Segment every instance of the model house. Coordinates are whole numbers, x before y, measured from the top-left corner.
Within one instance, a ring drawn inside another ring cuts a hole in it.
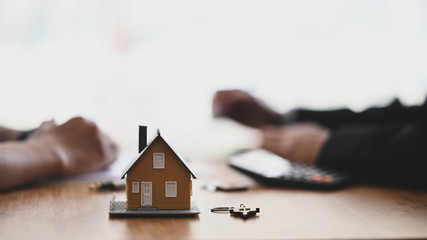
[[[126,178],[127,209],[153,210],[170,209],[191,209],[192,182],[192,178],[196,178],[193,172],[185,161],[165,140],[161,135],[159,131],[152,141],[147,145],[147,131],[145,126],[140,126],[139,133],[139,154],[123,172],[121,178]]]

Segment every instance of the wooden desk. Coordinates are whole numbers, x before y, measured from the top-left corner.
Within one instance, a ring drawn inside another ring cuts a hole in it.
[[[368,186],[356,186],[333,192],[323,192],[304,190],[269,188],[256,186],[245,192],[228,193],[207,191],[201,188],[202,181],[194,180],[193,198],[197,203],[201,211],[200,217],[194,218],[109,218],[108,214],[109,202],[112,197],[113,192],[97,192],[89,189],[90,182],[52,184],[0,194],[0,239],[275,239],[298,238],[312,239],[351,238],[427,238],[427,192]],[[231,217],[227,214],[217,214],[209,212],[212,207],[223,206],[237,206],[241,203],[262,209],[258,217],[246,220]],[[117,192],[117,198],[124,197],[124,192]],[[221,167],[216,162],[214,168]]]

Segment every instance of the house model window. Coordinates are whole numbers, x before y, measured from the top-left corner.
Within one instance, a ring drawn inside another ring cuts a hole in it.
[[[166,197],[177,197],[177,182],[175,181],[166,181]]]
[[[132,182],[132,193],[139,193],[139,182]]]
[[[163,153],[154,153],[153,156],[153,168],[157,169],[161,169],[165,168],[165,154]]]

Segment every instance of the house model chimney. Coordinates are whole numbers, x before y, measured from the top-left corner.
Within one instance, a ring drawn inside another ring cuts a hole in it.
[[[147,145],[147,126],[143,126],[139,125],[139,153],[141,153]]]

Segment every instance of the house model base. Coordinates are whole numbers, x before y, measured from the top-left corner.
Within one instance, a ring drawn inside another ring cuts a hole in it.
[[[197,206],[193,201],[191,204],[191,208],[182,210],[181,208],[176,210],[172,209],[163,210],[152,208],[145,208],[143,207],[139,209],[131,210],[126,209],[126,201],[115,201],[114,199],[110,202],[110,206],[109,213],[110,217],[121,217],[144,216],[148,216],[146,217],[155,216],[177,216],[181,217],[183,216],[194,217],[201,213]]]

